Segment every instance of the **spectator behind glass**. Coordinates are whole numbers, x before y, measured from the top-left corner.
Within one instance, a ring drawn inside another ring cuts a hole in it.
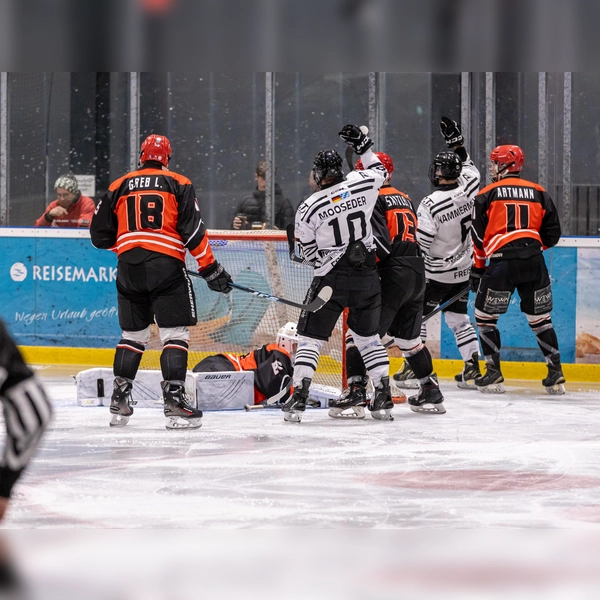
[[[251,195],[247,196],[239,205],[232,223],[232,228],[237,230],[242,229],[253,229],[253,224],[260,223],[262,229],[266,223],[265,203],[266,177],[266,161],[261,161],[257,166],[255,176],[257,184],[256,188]],[[294,211],[288,199],[284,197],[283,193],[279,185],[275,182],[275,205],[274,226],[278,229],[285,229],[289,223],[293,223],[294,219]]]
[[[54,186],[57,196],[56,200],[52,201],[41,216],[34,223],[35,227],[89,228],[95,209],[95,204],[92,199],[81,194],[75,176],[71,173],[59,176]]]

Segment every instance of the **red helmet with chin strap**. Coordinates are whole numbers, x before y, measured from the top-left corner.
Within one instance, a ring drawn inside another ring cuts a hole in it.
[[[499,172],[514,173],[520,173],[523,167],[525,156],[524,152],[518,145],[502,145],[495,148],[490,155],[490,160],[498,164],[498,168]]]
[[[393,162],[391,158],[388,154],[381,152],[373,152],[377,156],[388,172],[388,181],[391,180],[392,175],[394,168]],[[364,170],[363,163],[359,157],[355,165],[355,170]]]
[[[157,161],[167,167],[172,153],[171,145],[168,139],[164,136],[152,134],[145,139],[140,148],[140,163],[142,164],[148,161]]]

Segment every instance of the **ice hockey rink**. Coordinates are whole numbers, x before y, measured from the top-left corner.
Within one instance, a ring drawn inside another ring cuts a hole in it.
[[[448,598],[597,598],[600,591],[600,537],[600,476],[599,393],[597,384],[568,384],[566,396],[547,396],[536,382],[509,382],[504,396],[457,390],[452,381],[441,381],[448,412],[444,415],[413,414],[406,404],[396,405],[394,422],[332,420],[324,409],[307,409],[301,424],[284,423],[280,410],[206,412],[201,430],[166,431],[161,409],[139,408],[125,428],[110,428],[108,407],[77,407],[73,367],[45,367],[37,370],[52,398],[56,416],[38,454],[18,487],[0,537],[0,559],[5,544],[34,599],[182,599],[203,597],[226,598],[325,598],[329,599]]]
[[[324,409],[307,409],[301,424],[285,423],[279,410],[205,412],[201,430],[167,431],[161,409],[137,408],[127,427],[110,428],[108,407],[77,407],[73,367],[46,367],[37,370],[52,398],[56,416],[40,450],[20,485],[5,526],[17,528],[362,528],[513,527],[600,528],[600,385],[568,383],[565,396],[548,396],[537,382],[507,382],[507,392],[499,396],[455,388],[454,382],[441,380],[447,411],[445,415],[414,414],[405,403],[396,406],[394,422],[379,422],[368,416],[363,420],[333,420]],[[116,513],[125,517],[115,522]]]

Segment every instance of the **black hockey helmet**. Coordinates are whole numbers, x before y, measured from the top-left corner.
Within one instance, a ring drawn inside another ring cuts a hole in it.
[[[458,155],[452,151],[443,151],[438,153],[429,168],[428,176],[433,185],[437,187],[439,186],[439,179],[456,180],[459,176],[462,170],[462,162]]]
[[[343,163],[341,157],[337,151],[332,149],[319,152],[315,158],[313,164],[312,171],[315,182],[320,189],[321,187],[321,183],[324,179],[328,178],[340,181],[343,179],[343,172],[342,167]]]

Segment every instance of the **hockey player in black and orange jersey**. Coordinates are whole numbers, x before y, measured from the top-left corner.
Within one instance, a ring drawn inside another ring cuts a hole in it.
[[[115,353],[114,366],[115,380],[110,409],[112,416],[111,425],[126,425],[133,411],[131,404],[131,389],[146,345],[150,337],[150,324],[158,324],[162,344],[161,363],[164,409],[168,429],[201,427],[202,412],[192,407],[185,392],[189,336],[188,326],[195,325],[197,321],[194,291],[186,271],[185,258],[186,249],[196,259],[200,272],[211,290],[224,293],[231,292],[230,276],[213,257],[193,186],[189,179],[168,169],[172,151],[169,139],[152,133],[141,145],[139,169],[129,173],[112,183],[97,207],[91,226],[91,239],[94,246],[115,251],[118,256],[117,282],[119,322],[123,332]]]
[[[516,287],[521,300],[520,307],[535,335],[548,367],[548,376],[541,382],[549,394],[564,394],[564,378],[561,365],[557,336],[551,320],[552,294],[550,279],[542,251],[555,245],[560,240],[561,230],[555,205],[543,187],[520,177],[525,157],[523,150],[514,144],[495,147],[490,156],[493,183],[482,190],[475,198],[472,235],[475,248],[470,287],[476,292],[475,314],[486,365],[486,374],[474,380],[478,389],[485,392],[504,392],[503,379],[500,367],[500,333],[497,328],[499,315],[507,312],[511,296]]]
[[[376,247],[378,272],[381,284],[381,306],[379,336],[391,335],[420,383],[420,392],[408,400],[410,408],[415,412],[434,413],[444,413],[443,397],[433,370],[432,358],[420,335],[425,287],[425,274],[424,261],[416,240],[417,218],[411,199],[390,184],[394,167],[391,157],[387,153],[375,152],[389,174],[380,190],[371,221]],[[364,418],[368,380],[363,360],[353,342],[353,332],[349,329],[346,341],[346,366],[349,387],[339,399],[331,401],[329,415],[334,418],[346,417],[355,418]],[[364,167],[361,158],[356,162],[355,170],[363,171]]]
[[[225,353],[208,356],[194,367],[193,372],[254,371],[254,405],[261,404],[266,407],[279,407],[288,400],[293,393],[292,379],[293,375],[293,363],[297,347],[296,323],[289,322],[279,330],[275,344],[265,344],[260,348],[244,355]]]

